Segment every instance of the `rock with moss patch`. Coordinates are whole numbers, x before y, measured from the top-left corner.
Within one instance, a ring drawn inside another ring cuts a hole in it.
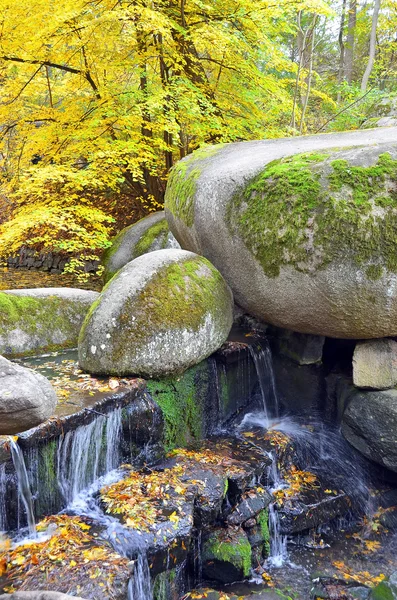
[[[9,357],[43,353],[47,351],[76,347],[80,329],[84,319],[92,303],[99,296],[98,292],[69,288],[39,288],[33,289],[6,290],[0,293],[0,353]]]
[[[243,580],[249,576],[251,568],[251,563],[252,553],[251,546],[245,533],[243,530],[227,529],[218,529],[213,531],[207,541],[203,544],[202,557],[203,574],[206,579],[219,581],[223,583],[230,583]]]
[[[397,571],[395,571],[388,580],[383,581],[373,588],[369,596],[369,600],[397,600]]]
[[[156,251],[142,256],[127,264],[108,284],[92,308],[83,325],[79,341],[79,361],[82,368],[92,373],[122,375],[131,374],[153,377],[177,374],[198,363],[219,348],[226,339],[232,324],[233,299],[229,288],[219,272],[205,259],[189,252],[173,249]]]
[[[360,131],[300,138],[231,144],[189,157],[176,165],[167,188],[165,207],[170,228],[182,247],[207,257],[221,272],[233,290],[237,304],[260,320],[298,332],[341,338],[380,338],[397,334],[397,242],[395,233],[397,226],[397,127],[382,130]]]
[[[48,380],[40,374],[11,362],[0,355],[0,435],[19,433],[41,423],[53,414],[57,400],[55,392]]]
[[[106,283],[124,266],[129,262],[146,253],[162,249],[175,248],[180,248],[179,244],[169,230],[164,211],[160,211],[143,218],[136,223],[125,228],[114,238],[112,245],[108,248],[103,257],[102,262],[104,268],[104,272],[103,276]]]
[[[380,340],[371,340],[358,343],[355,348],[353,358],[353,380],[355,385],[361,388],[384,389],[393,388],[397,383],[397,342],[390,339],[382,339]]]

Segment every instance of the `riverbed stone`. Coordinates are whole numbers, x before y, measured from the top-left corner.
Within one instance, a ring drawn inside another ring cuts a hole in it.
[[[393,388],[397,383],[397,342],[391,339],[381,339],[362,342],[357,343],[354,351],[353,360],[353,381],[356,386],[361,388],[384,389]]]
[[[0,356],[0,435],[13,434],[21,432],[41,423],[47,419],[53,414],[57,401],[56,393],[49,381],[39,373],[16,364]]]
[[[289,139],[236,143],[202,149],[178,163],[171,174],[166,192],[165,209],[170,228],[182,247],[207,257],[221,272],[231,287],[237,304],[260,320],[298,332],[338,338],[365,339],[397,335],[397,242],[394,234],[396,221],[396,201],[392,192],[397,182],[397,127],[378,130],[349,132]]]
[[[357,389],[349,396],[349,402],[342,419],[342,433],[349,443],[369,459],[397,473],[397,390],[370,391]]]
[[[6,290],[0,293],[0,353],[7,356],[19,356],[43,353],[49,351],[76,347],[80,329],[84,319],[91,305],[98,298],[99,292],[70,288],[38,288],[30,289]]]
[[[252,552],[250,544],[244,531],[240,529],[228,528],[230,529],[215,529],[204,543],[202,551],[202,558],[203,574],[206,579],[219,581],[223,583],[230,583],[248,578],[251,567]]]
[[[94,304],[83,325],[79,340],[79,361],[82,368],[90,373],[121,375],[133,374],[149,377],[160,377],[181,373],[191,366],[200,362],[218,349],[227,338],[232,325],[233,301],[231,291],[220,274],[206,259],[189,252],[175,249],[155,251],[141,256],[126,265],[111,281]]]
[[[135,223],[121,230],[113,240],[111,245],[104,254],[102,261],[104,268],[103,278],[106,283],[124,266],[129,262],[146,253],[162,249],[173,248],[180,248],[179,244],[169,230],[164,211],[160,211],[147,216]]]
[[[298,333],[287,329],[272,327],[268,331],[274,338],[279,353],[289,358],[301,366],[321,363],[322,359],[323,348],[325,340],[324,336],[320,336]]]

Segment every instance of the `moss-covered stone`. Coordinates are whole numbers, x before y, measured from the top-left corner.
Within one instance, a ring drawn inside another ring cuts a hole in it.
[[[180,247],[169,231],[168,225],[163,212],[153,213],[120,231],[114,239],[111,246],[107,249],[103,256],[102,261],[104,268],[104,282],[106,283],[126,264],[132,260],[146,253],[157,250],[168,248],[175,248]]]
[[[348,152],[315,154],[301,154],[272,162],[240,192],[236,194],[228,209],[228,220],[232,231],[241,235],[247,246],[258,260],[268,278],[279,276],[281,266],[292,265],[296,270],[310,273],[326,266],[333,261],[348,257],[359,267],[374,260],[366,269],[367,277],[372,280],[380,278],[384,269],[397,273],[397,253],[395,249],[397,221],[397,161],[388,153],[378,154],[372,166],[356,166],[347,159]]]
[[[141,256],[125,266],[106,286],[97,303],[92,307],[82,328],[79,345],[80,364],[90,372],[122,375],[131,374],[153,377],[164,376],[180,373],[210,355],[225,341],[232,323],[232,298],[230,290],[220,274],[205,258],[180,250],[162,250]]]
[[[270,540],[269,523],[269,519],[268,508],[260,512],[257,518],[257,522],[260,527],[263,540],[263,553],[264,557],[269,556],[270,550]]]
[[[205,402],[210,383],[209,366],[205,362],[191,368],[179,377],[170,378],[160,381],[148,380],[147,386],[152,397],[160,407],[163,413],[165,421],[164,444],[167,451],[176,447],[180,447],[202,439],[205,432]]]
[[[249,576],[251,568],[252,553],[251,546],[245,533],[242,530],[220,529],[214,531],[209,538],[203,545],[203,572],[206,577],[227,583],[240,580]]]
[[[196,191],[197,181],[200,175],[202,166],[198,167],[196,163],[212,157],[221,149],[222,145],[208,146],[200,148],[184,159],[176,163],[170,174],[167,189],[172,189],[172,195],[166,196],[167,208],[190,228],[193,225],[194,215],[194,198]]]
[[[81,325],[91,304],[98,294],[94,292],[87,292],[83,290],[54,289],[48,288],[42,295],[40,290],[18,290],[11,293],[0,292],[0,354],[8,356],[22,356],[67,348],[71,348],[76,346]]]

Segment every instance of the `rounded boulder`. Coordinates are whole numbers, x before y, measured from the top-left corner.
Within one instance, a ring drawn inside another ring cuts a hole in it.
[[[173,248],[181,248],[169,229],[163,210],[149,215],[120,231],[114,239],[111,246],[107,250],[104,255],[102,261],[104,268],[103,278],[106,283],[124,266],[129,262],[146,253],[162,249]]]
[[[50,382],[40,374],[12,362],[0,355],[0,434],[3,435],[19,433],[37,425],[49,418],[53,414],[57,401],[56,394]]]
[[[136,375],[155,377],[180,373],[207,357],[219,348],[227,338],[232,324],[233,299],[230,289],[220,274],[207,259],[186,251],[171,249],[155,251],[144,255],[127,264],[105,287],[99,298],[93,305],[82,327],[79,340],[79,362],[83,369],[96,374]]]
[[[298,332],[340,338],[367,339],[397,335],[397,201],[395,192],[397,184],[397,128],[381,129],[287,139],[230,144],[202,149],[178,163],[171,174],[166,192],[165,209],[170,228],[183,248],[205,256],[218,268],[232,289],[237,304],[260,320]]]

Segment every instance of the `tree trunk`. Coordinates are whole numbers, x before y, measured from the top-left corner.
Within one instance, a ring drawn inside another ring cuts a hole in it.
[[[340,49],[340,56],[338,76],[337,82],[339,87],[344,78],[344,68],[345,56],[344,33],[345,22],[346,8],[346,0],[343,0],[341,17],[338,41]],[[338,88],[337,98],[337,102],[340,103],[341,99],[341,92]]]
[[[376,44],[376,34],[381,0],[375,0],[374,6],[374,10],[372,20],[372,25],[370,37],[370,42],[369,57],[367,66],[361,82],[361,91],[364,92],[366,91],[368,83],[373,67],[375,58]]]
[[[357,15],[357,0],[349,0],[348,19],[348,31],[345,49],[345,78],[348,83],[352,83],[353,75],[353,63],[354,55],[355,35]]]

